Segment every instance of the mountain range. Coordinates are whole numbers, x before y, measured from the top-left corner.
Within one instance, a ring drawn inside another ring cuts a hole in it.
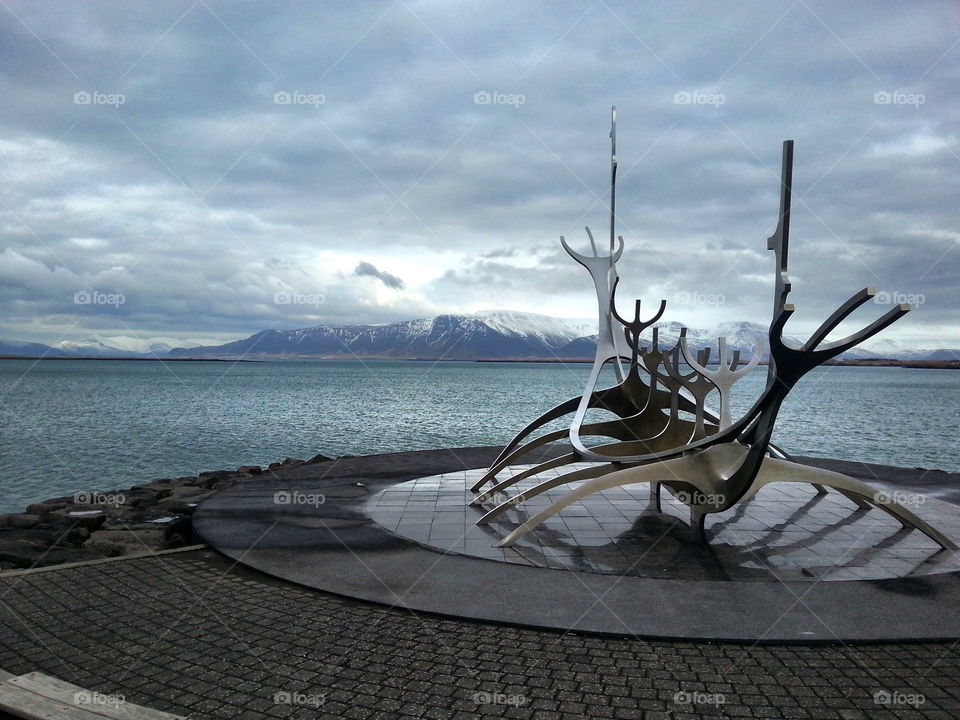
[[[148,345],[136,350],[113,347],[97,337],[80,342],[62,342],[55,346],[0,340],[0,355],[115,357],[290,359],[334,358],[341,359],[362,358],[452,360],[592,360],[596,346],[596,324],[584,321],[568,321],[537,314],[502,310],[492,310],[466,315],[443,314],[430,318],[380,325],[323,325],[293,330],[265,330],[223,345],[176,348],[163,344]],[[724,336],[730,349],[740,350],[744,359],[749,358],[756,348],[757,338],[767,334],[767,326],[742,321],[724,323],[712,329],[687,328],[687,336],[692,350],[711,346],[715,358],[718,338]],[[910,348],[895,341],[879,339],[842,355],[841,359],[955,360],[960,358],[960,350],[950,349],[931,350]],[[675,344],[683,326],[675,322],[657,324],[660,346],[666,348]]]

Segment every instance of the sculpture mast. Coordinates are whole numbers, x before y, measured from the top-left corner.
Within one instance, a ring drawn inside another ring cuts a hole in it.
[[[616,155],[616,121],[617,117],[616,106],[611,107],[611,129],[610,133],[611,145],[611,185],[609,235],[609,249],[610,265],[608,273],[608,285],[610,292],[607,305],[606,321],[609,327],[610,334],[614,341],[614,347],[617,347],[618,329],[610,311],[613,300],[613,294],[617,279],[615,252],[615,217],[617,160]],[[618,355],[614,361],[615,372],[618,381],[623,381],[624,375],[621,364],[621,359]]]
[[[782,153],[779,213],[777,227],[767,241],[768,250],[774,251],[776,261],[773,317],[771,322],[774,322],[783,310],[787,297],[792,289],[788,274],[788,260],[791,202],[792,198],[792,173],[794,144],[792,140],[785,140],[782,146]],[[773,384],[776,374],[775,363],[771,353],[768,365],[768,385]]]
[[[613,268],[614,262],[613,258],[615,247],[615,198],[617,166],[616,151],[616,107],[613,105],[611,115],[611,130],[610,134],[611,142],[611,187],[610,220],[609,245],[611,262],[611,268]]]

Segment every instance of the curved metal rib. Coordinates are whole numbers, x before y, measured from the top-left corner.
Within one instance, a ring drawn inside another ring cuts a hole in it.
[[[873,297],[876,293],[875,288],[864,288],[845,302],[818,327],[803,346],[803,350],[812,350],[825,339],[830,332],[855,310]]]
[[[522,481],[546,471],[575,463],[580,461],[576,454],[569,453],[534,466],[502,480],[473,498],[469,504],[470,506],[479,507],[492,498],[496,493],[503,492],[508,488]]]
[[[482,500],[476,498],[471,501],[470,505],[479,505],[494,493],[503,491],[520,482],[547,470],[578,462],[583,462],[583,458],[577,453],[570,453],[525,470],[501,481],[481,494]],[[616,448],[621,448],[624,444],[628,444],[636,450],[654,450],[674,447],[685,438],[689,438],[695,431],[695,424],[688,421],[679,421],[678,425],[668,428],[668,431],[650,439],[630,441],[616,444]],[[613,456],[606,456],[606,462],[618,460]],[[526,497],[532,497],[540,493],[528,491]],[[601,451],[608,446],[598,446],[596,450]],[[616,466],[610,465],[613,468],[619,467],[619,462]],[[549,487],[556,487],[555,483]]]
[[[843,474],[827,470],[776,459],[768,458],[762,465],[755,482],[758,487],[777,482],[804,482],[821,485],[856,495],[868,503],[890,514],[905,526],[918,530],[945,549],[958,550],[957,544],[891,498],[886,501],[881,501],[877,490],[862,482]]]
[[[499,463],[528,435],[543,426],[570,413],[575,411],[580,401],[580,397],[575,397],[563,402],[546,412],[523,428],[503,449],[493,463],[494,466]],[[473,491],[477,491],[479,484],[473,488]]]
[[[908,304],[900,304],[875,321],[865,328],[844,338],[817,348],[812,351],[819,359],[817,365],[857,345],[881,331],[910,311],[912,307]]]
[[[472,491],[476,492],[488,482],[496,480],[496,475],[527,453],[546,444],[560,440],[567,436],[567,430],[557,430],[542,436],[518,448],[500,462],[491,466],[484,475],[474,486]],[[585,435],[604,436],[624,440],[639,440],[648,436],[638,435],[637,431],[643,426],[633,421],[639,416],[632,416],[619,420],[613,420],[585,425],[583,431]],[[503,481],[486,491],[484,495],[501,490],[522,479],[520,476],[514,476],[513,482]],[[573,463],[580,460],[575,454],[570,454]],[[478,504],[479,498],[475,498],[470,504]],[[667,420],[661,415],[661,420]]]
[[[596,391],[591,398],[589,409],[603,408],[620,416],[626,418],[641,411],[657,399],[666,402],[669,398],[669,393],[647,386],[639,375],[628,373],[627,378],[619,385]],[[491,465],[491,468],[501,465],[497,472],[503,469],[502,462],[519,444],[523,439],[539,428],[576,410],[582,399],[578,396],[567,400],[551,409],[530,423],[513,438],[503,449]],[[678,401],[680,410],[687,412],[695,412],[695,402],[681,391]],[[489,471],[471,487],[471,491],[476,492],[494,476]],[[704,408],[704,416],[709,421],[716,424],[719,420],[719,416],[708,408]],[[647,399],[642,408],[638,401],[642,398]],[[512,463],[521,456],[514,455]],[[659,407],[663,402],[655,402]]]
[[[510,498],[493,508],[478,520],[476,524],[488,524],[508,510],[515,508],[530,498],[556,487],[575,481],[596,478],[616,471],[617,467],[606,464],[598,464],[548,479]]]

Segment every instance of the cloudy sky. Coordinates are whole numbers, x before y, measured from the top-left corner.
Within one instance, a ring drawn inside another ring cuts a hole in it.
[[[594,316],[590,278],[560,248],[559,235],[584,248],[587,224],[605,244],[609,209],[609,106],[619,107],[617,229],[625,236],[620,307],[668,299],[667,318],[701,328],[733,320],[770,321],[773,260],[764,240],[776,224],[781,141],[796,140],[791,273],[797,310],[789,331],[811,329],[854,291],[875,285],[885,300],[913,302],[919,307],[887,334],[920,347],[960,347],[960,96],[960,6],[953,2],[772,2],[719,3],[552,2],[191,2],[0,2],[0,338],[54,342],[96,337],[131,347],[158,339],[178,345],[229,341],[268,327],[295,328],[324,323],[380,322],[503,307],[571,318]],[[862,309],[864,324],[886,307]]]

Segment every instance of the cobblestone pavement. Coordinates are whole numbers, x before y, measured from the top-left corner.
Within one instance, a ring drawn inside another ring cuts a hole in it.
[[[805,647],[795,645],[757,646],[603,638],[491,625],[413,614],[298,588],[244,569],[210,551],[195,551],[0,577],[0,667],[17,674],[38,670],[98,692],[193,718],[473,718],[689,718],[703,716],[757,718],[954,718],[960,715],[960,648],[951,643]]]

